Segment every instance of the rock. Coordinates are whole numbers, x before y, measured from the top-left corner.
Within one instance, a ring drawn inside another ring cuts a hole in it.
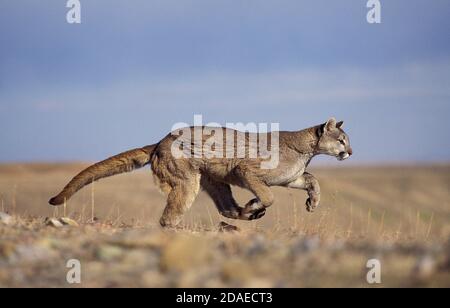
[[[185,271],[198,266],[204,265],[208,262],[213,250],[210,246],[208,240],[202,237],[189,236],[179,235],[174,238],[163,250],[160,262],[161,268],[168,271]]]
[[[260,289],[273,288],[276,286],[275,282],[270,280],[271,279],[263,278],[252,278],[243,285],[244,288],[256,289]]]
[[[221,232],[239,232],[240,230],[239,228],[233,225],[231,225],[225,222],[220,222],[218,227],[218,231]]]
[[[111,261],[119,258],[123,255],[124,251],[119,247],[110,245],[102,245],[97,249],[96,254],[96,255],[100,260],[105,261]]]
[[[29,245],[18,245],[16,248],[14,262],[27,263],[34,263],[43,261],[44,262],[50,262],[51,259],[58,257],[58,253],[48,248],[46,244],[41,242]]]
[[[142,248],[159,249],[168,242],[167,234],[160,232],[150,232],[134,231],[130,231],[121,235],[117,238],[111,241],[111,245],[112,244],[126,248]]]
[[[252,241],[248,244],[247,255],[251,257],[266,252],[267,248],[266,241],[265,237],[259,234],[252,239]]]
[[[296,256],[312,252],[320,248],[320,239],[317,237],[311,237],[309,238],[304,238],[300,239],[293,243],[292,248],[292,253],[295,257]]]
[[[124,264],[128,264],[134,267],[147,268],[145,269],[153,268],[157,268],[159,263],[159,256],[155,252],[151,250],[139,249],[132,249],[127,251],[123,258],[121,262]]]
[[[58,219],[54,218],[46,218],[45,224],[48,226],[54,227],[57,228],[62,228],[63,226],[63,225]]]
[[[255,276],[253,264],[244,260],[237,258],[233,258],[235,259],[230,259],[225,261],[222,265],[222,275],[223,279],[227,282],[242,282],[251,280]]]
[[[45,223],[47,226],[51,226],[57,228],[61,228],[65,226],[79,227],[79,224],[75,221],[69,218],[65,217],[57,219],[58,218],[46,218]]]
[[[9,258],[14,254],[16,249],[16,245],[13,242],[3,241],[0,244],[0,258]]]
[[[79,227],[79,224],[75,221],[71,219],[66,217],[63,217],[58,220],[64,225],[66,225],[74,227]]]
[[[0,223],[4,224],[5,225],[10,225],[12,224],[14,220],[12,216],[8,214],[1,212],[0,213]]]
[[[412,271],[412,275],[414,278],[423,279],[429,278],[431,275],[435,273],[436,267],[436,263],[433,257],[429,256],[430,255],[426,255],[419,258]]]
[[[208,281],[217,277],[217,271],[213,268],[208,266],[200,268],[194,268],[185,272],[178,276],[175,282],[175,288],[191,288],[194,286],[197,288],[204,288],[209,286],[206,284]]]
[[[170,287],[170,286],[167,280],[167,275],[163,275],[158,271],[145,271],[141,276],[141,284],[146,288],[159,288]]]

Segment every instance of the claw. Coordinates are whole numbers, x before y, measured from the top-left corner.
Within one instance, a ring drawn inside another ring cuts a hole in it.
[[[259,200],[255,198],[255,199],[250,200],[244,207],[245,209],[252,210],[256,210],[261,209],[261,205],[259,204]]]
[[[245,206],[242,210],[240,216],[241,219],[246,220],[253,220],[258,219],[264,216],[266,212],[266,208],[261,205],[258,199],[251,199]]]
[[[309,212],[314,212],[315,208],[316,210],[317,205],[313,205],[311,199],[312,198],[308,198],[306,201],[306,210]]]
[[[314,207],[312,205],[311,200],[309,197],[306,202],[306,208],[308,212],[312,212],[314,211]]]
[[[249,217],[248,220],[260,219],[261,218],[265,215],[266,211],[266,209],[261,209],[259,210],[258,210]]]

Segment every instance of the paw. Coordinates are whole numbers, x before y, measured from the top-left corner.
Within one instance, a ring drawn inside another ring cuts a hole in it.
[[[306,200],[306,210],[309,212],[314,212],[314,211],[319,205],[319,200],[315,199],[317,198],[311,198],[311,197]]]
[[[242,220],[253,220],[262,218],[265,214],[266,213],[266,209],[264,207],[263,209],[253,210],[249,212],[244,209],[241,214],[239,218]]]
[[[264,208],[265,209],[261,209],[256,211],[249,216],[248,220],[253,220],[262,218],[266,213],[266,209]]]
[[[266,208],[260,203],[258,199],[253,199],[247,203],[245,207],[241,210],[240,217],[240,219],[245,220],[253,220],[262,218],[265,214],[266,212]]]

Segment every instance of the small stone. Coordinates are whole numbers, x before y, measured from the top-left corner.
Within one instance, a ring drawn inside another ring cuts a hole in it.
[[[49,226],[57,228],[62,228],[63,226],[63,225],[58,219],[54,218],[47,218],[45,222],[46,225]]]
[[[241,259],[236,258],[234,259],[230,259],[225,261],[222,265],[222,275],[225,281],[232,282],[239,282],[248,281],[254,277],[254,267],[251,263]]]
[[[167,243],[168,240],[167,235],[161,232],[149,232],[129,231],[110,242],[118,246],[129,248],[145,248],[158,249]]]
[[[64,225],[66,225],[74,227],[79,227],[79,225],[76,221],[66,217],[63,217],[58,220]]]
[[[275,287],[275,283],[269,279],[263,278],[252,278],[244,284],[243,288],[264,289],[271,288]]]
[[[212,252],[212,250],[207,239],[199,237],[182,235],[174,238],[165,248],[162,253],[160,264],[163,270],[174,271],[178,271],[182,272],[193,268],[199,266],[207,264]]]
[[[12,224],[14,220],[12,216],[8,214],[1,212],[0,213],[0,223],[5,224],[3,225],[8,225]]]
[[[58,257],[58,253],[52,250],[43,242],[39,242],[34,244],[28,245],[18,245],[16,248],[14,261],[22,263],[34,263],[42,261],[48,261],[54,258]]]
[[[16,249],[16,245],[12,242],[5,241],[0,243],[0,258],[10,258],[14,253]]]
[[[162,274],[158,271],[145,271],[141,276],[141,282],[144,288],[162,288],[170,286],[167,280],[167,276]]]
[[[122,260],[122,264],[128,264],[134,267],[149,268],[156,268],[159,263],[159,257],[154,251],[141,249],[132,249],[127,251]]]
[[[434,259],[430,256],[429,255],[425,255],[420,258],[419,259],[415,265],[412,272],[413,277],[421,279],[425,279],[430,277],[431,275],[435,273],[436,269],[436,263]]]
[[[320,248],[320,239],[317,237],[312,237],[308,238],[304,238],[300,239],[293,243],[292,248],[292,252],[295,256],[304,254],[312,252]]]
[[[264,253],[267,249],[266,240],[262,235],[259,234],[255,236],[249,244],[248,246],[247,255],[252,256],[253,256]]]
[[[239,232],[240,230],[237,226],[231,225],[225,222],[220,222],[218,228],[219,232]]]
[[[178,276],[175,282],[175,288],[190,288],[194,286],[197,288],[203,288],[207,287],[206,282],[211,279],[217,276],[216,271],[212,268],[207,266],[199,268],[194,268],[190,270],[184,272]]]
[[[117,259],[123,255],[123,251],[120,247],[109,245],[102,245],[97,249],[96,254],[96,255],[100,260],[105,261],[111,261]]]

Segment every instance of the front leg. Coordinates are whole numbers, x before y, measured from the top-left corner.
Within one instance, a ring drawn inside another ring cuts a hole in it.
[[[320,202],[320,188],[318,180],[311,174],[306,172],[294,181],[288,184],[287,187],[305,190],[307,191],[309,197],[306,202],[306,208],[308,212],[313,212]]]

